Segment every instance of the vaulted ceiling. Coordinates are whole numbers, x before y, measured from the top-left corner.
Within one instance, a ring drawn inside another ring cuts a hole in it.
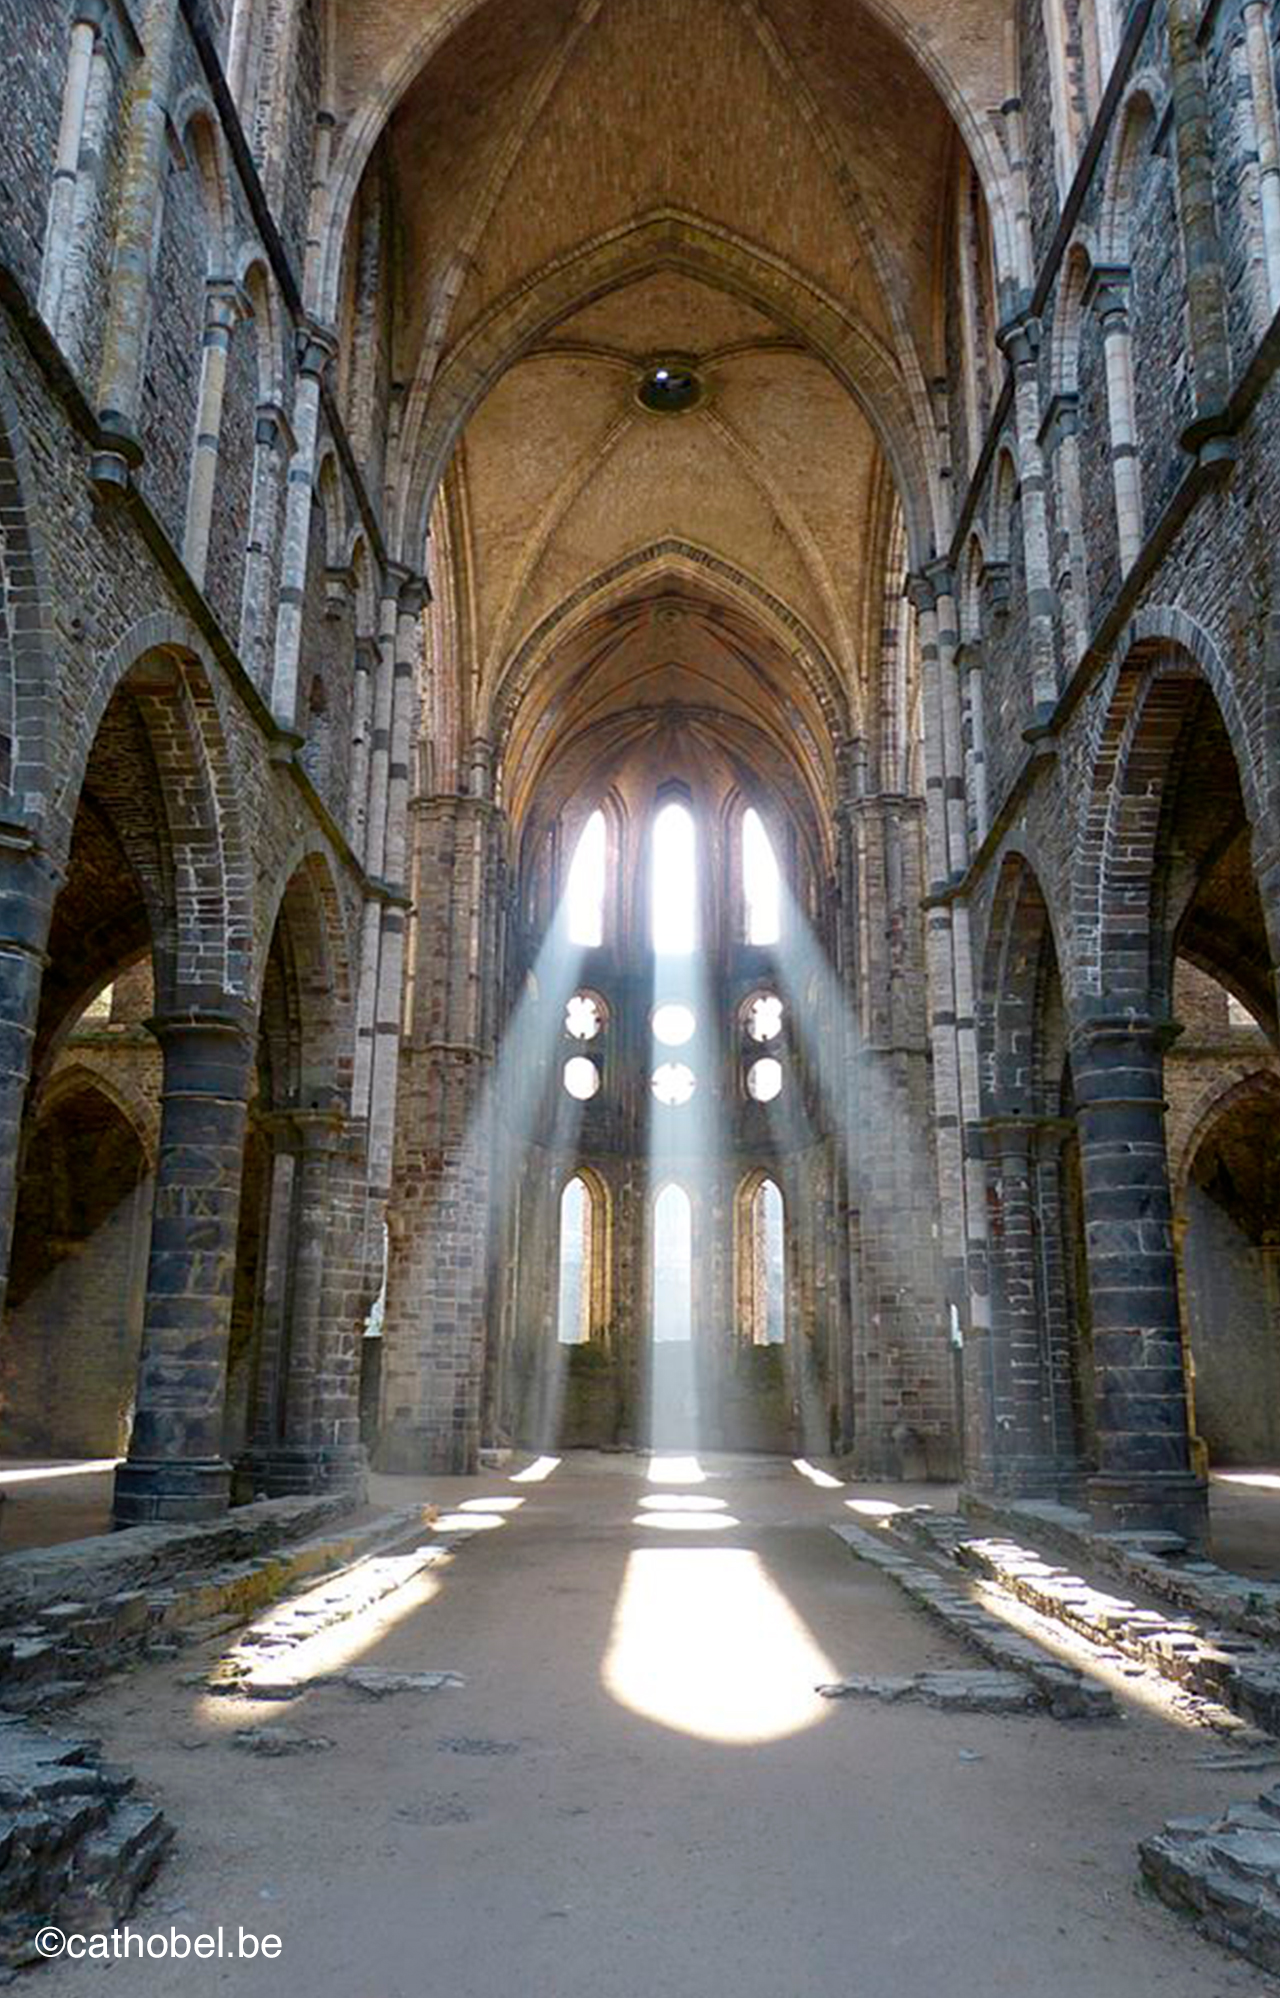
[[[739,758],[830,795],[835,739],[862,731],[874,706],[887,551],[898,489],[919,547],[936,518],[929,386],[942,370],[942,270],[962,144],[998,153],[1005,7],[990,0],[765,0],[499,0],[422,6],[339,9],[337,157],[356,161],[383,116],[382,161],[396,200],[398,274],[390,367],[404,394],[403,459],[389,474],[407,536],[419,531],[439,473],[435,583],[452,590],[468,725],[498,741],[519,790],[561,762],[560,786],[597,780],[622,749],[669,762],[680,716]],[[684,415],[653,414],[636,399],[645,370],[672,356],[696,371],[702,399]]]

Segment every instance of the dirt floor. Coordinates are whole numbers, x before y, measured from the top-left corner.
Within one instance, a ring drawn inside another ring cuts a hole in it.
[[[317,1662],[459,1672],[463,1686],[370,1699],[346,1687],[318,1688],[289,1704],[215,1700],[187,1682],[200,1655],[139,1669],[75,1713],[163,1802],[180,1829],[179,1844],[135,1920],[141,1931],[278,1935],[278,1959],[50,1965],[31,1974],[39,1998],[106,1990],[127,1998],[214,1992],[336,1998],[936,1998],[1231,1998],[1277,1990],[1136,1891],[1135,1843],[1169,1815],[1217,1808],[1270,1780],[1205,1770],[1197,1759],[1223,1752],[1217,1737],[1134,1706],[1115,1724],[959,1717],[917,1707],[820,1700],[812,1688],[826,1677],[974,1663],[827,1531],[868,1488],[818,1489],[785,1464],[758,1460],[661,1467],[654,1482],[645,1458],[569,1460],[540,1483],[491,1476],[429,1489],[471,1526],[469,1540],[418,1590],[316,1643]],[[235,1729],[249,1725],[327,1739],[333,1746],[268,1760],[234,1745]],[[401,1504],[428,1488],[382,1481]]]

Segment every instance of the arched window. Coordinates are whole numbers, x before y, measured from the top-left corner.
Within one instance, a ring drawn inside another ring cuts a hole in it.
[[[654,1203],[652,1233],[652,1332],[655,1343],[685,1343],[692,1339],[692,1208],[688,1192],[674,1183],[663,1188]]]
[[[691,954],[697,943],[697,843],[693,817],[685,805],[671,801],[660,809],[654,821],[651,842],[650,906],[652,947],[657,954],[675,956]]]
[[[772,1178],[762,1177],[753,1183],[748,1181],[738,1199],[738,1256],[739,1320],[743,1337],[753,1345],[780,1345],[786,1338],[786,1294],[784,1229],[785,1213],[782,1192]]]
[[[604,904],[606,869],[606,826],[603,812],[597,809],[588,819],[578,842],[568,876],[566,898],[569,942],[588,948],[598,947],[603,941]]]
[[[590,1193],[581,1176],[574,1176],[565,1186],[560,1200],[558,1331],[559,1343],[566,1345],[581,1344],[589,1337],[592,1282],[592,1207]]]
[[[781,882],[774,850],[762,820],[754,808],[748,808],[742,819],[742,874],[747,944],[766,946],[778,943],[781,923]]]

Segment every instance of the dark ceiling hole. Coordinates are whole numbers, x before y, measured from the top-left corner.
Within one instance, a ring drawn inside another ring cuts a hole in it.
[[[697,406],[703,396],[703,385],[698,375],[686,364],[671,361],[657,363],[644,374],[637,389],[637,397],[642,406],[656,414],[681,414]]]

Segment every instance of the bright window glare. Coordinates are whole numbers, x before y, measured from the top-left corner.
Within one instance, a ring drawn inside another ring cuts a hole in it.
[[[774,1039],[781,1031],[783,1015],[783,1003],[776,995],[760,994],[752,1000],[747,1015],[748,1030],[753,1040],[763,1043]]]
[[[652,1091],[656,1100],[666,1107],[680,1107],[691,1101],[696,1089],[696,1077],[686,1063],[668,1062],[659,1065],[652,1075]]]
[[[746,941],[753,945],[769,945],[778,942],[780,931],[780,880],[773,848],[761,819],[753,808],[744,813],[742,825],[743,890],[746,907]]]
[[[603,813],[597,809],[588,819],[578,843],[570,869],[566,893],[569,940],[573,943],[587,947],[597,947],[603,942],[603,914],[606,861],[606,827]]]
[[[664,1003],[657,1007],[652,1018],[652,1027],[655,1038],[664,1046],[677,1047],[684,1045],[691,1039],[696,1027],[696,1016],[691,1008],[682,1003]]]
[[[773,1101],[780,1095],[783,1084],[783,1074],[781,1065],[774,1057],[763,1057],[752,1064],[747,1077],[748,1094],[757,1102],[766,1103]]]
[[[696,839],[692,816],[684,806],[673,802],[662,808],[654,822],[652,836],[651,923],[653,948],[659,955],[688,955],[696,944]]]
[[[584,1181],[576,1176],[568,1182],[561,1197],[558,1320],[558,1337],[561,1344],[571,1345],[581,1343],[587,1338],[586,1309],[588,1295],[589,1213],[589,1195]]]
[[[660,1192],[653,1209],[653,1338],[658,1343],[688,1342],[692,1335],[692,1210],[688,1194],[680,1187],[671,1184]]]
[[[571,997],[566,1005],[565,1030],[572,1038],[585,1041],[593,1039],[600,1033],[603,1024],[600,1003],[592,994],[578,993]]]
[[[564,1066],[563,1085],[568,1094],[576,1100],[585,1102],[594,1097],[600,1089],[600,1072],[595,1063],[585,1056],[569,1057]]]

